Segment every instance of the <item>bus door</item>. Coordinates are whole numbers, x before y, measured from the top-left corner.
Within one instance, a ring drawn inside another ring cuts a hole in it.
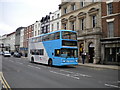
[[[60,57],[61,55],[60,56],[60,52],[61,54],[60,49],[56,49],[55,48],[53,57],[54,61],[54,64],[60,64],[61,63],[61,59]]]

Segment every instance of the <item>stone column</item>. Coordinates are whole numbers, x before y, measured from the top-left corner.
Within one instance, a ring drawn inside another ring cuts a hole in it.
[[[99,62],[100,60],[101,49],[100,44],[100,37],[98,36],[96,36],[95,41],[95,48],[94,52],[95,50],[94,54],[95,52],[94,60],[93,64],[94,62],[95,64]]]
[[[103,43],[101,46],[101,63],[104,64],[105,54],[105,48]]]
[[[67,29],[70,30],[71,28],[70,29],[71,24],[70,26],[70,21],[68,19],[67,25]]]

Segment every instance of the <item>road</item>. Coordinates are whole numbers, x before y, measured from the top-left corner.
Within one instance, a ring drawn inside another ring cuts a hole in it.
[[[2,60],[2,70],[5,78],[11,88],[119,88],[120,81],[118,79],[118,70],[104,69],[95,68],[80,66],[56,67],[50,67],[46,65],[31,63],[27,59],[23,58],[5,57],[3,57]]]

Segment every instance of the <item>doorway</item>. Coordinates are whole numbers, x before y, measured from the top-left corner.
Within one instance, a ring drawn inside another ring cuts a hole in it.
[[[93,63],[94,59],[93,56],[94,58],[94,49],[95,47],[93,43],[90,43],[88,47],[89,51],[89,63]]]

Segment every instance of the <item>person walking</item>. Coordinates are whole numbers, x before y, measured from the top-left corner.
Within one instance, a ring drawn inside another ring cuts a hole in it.
[[[84,64],[85,63],[86,53],[84,51],[82,54],[82,63]]]

